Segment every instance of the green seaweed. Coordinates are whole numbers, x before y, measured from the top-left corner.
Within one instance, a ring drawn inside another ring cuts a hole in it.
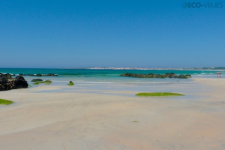
[[[72,86],[75,84],[71,81],[70,80],[69,84],[66,85]]]
[[[0,99],[0,105],[9,105],[15,102],[12,101],[3,99],[2,99]]]
[[[145,97],[150,96],[185,96],[182,94],[177,93],[163,92],[153,92],[151,93],[139,93],[135,95],[137,96],[141,96]]]
[[[46,83],[44,84],[48,85],[52,83],[52,81],[48,80],[44,81],[39,81],[32,83],[35,85],[37,85],[41,83]]]
[[[48,85],[52,83],[52,81],[48,80],[47,80],[43,82],[47,85]]]
[[[32,83],[35,85],[36,85],[40,84],[42,81],[38,81],[36,82]]]

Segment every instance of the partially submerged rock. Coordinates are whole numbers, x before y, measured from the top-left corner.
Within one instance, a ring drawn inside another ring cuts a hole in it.
[[[125,73],[120,76],[129,77],[144,78],[175,78],[184,79],[191,78],[191,75],[190,74],[182,75],[177,75],[173,73],[168,73],[160,75],[162,74],[152,74],[154,73],[146,74],[135,74],[129,73]]]
[[[18,75],[25,76],[58,76],[58,74],[49,73],[47,74],[43,74],[37,73],[39,74],[25,74],[21,73]],[[7,74],[3,74],[5,75],[15,76],[15,74],[11,74],[7,73]],[[4,73],[0,73],[1,74],[2,74]]]
[[[47,74],[37,74],[33,76],[59,76],[56,74],[51,73]],[[28,76],[30,76],[29,74]]]
[[[1,73],[0,74],[0,78],[2,78],[11,79],[13,75],[8,73],[5,74]]]
[[[42,74],[42,76],[59,76],[56,74],[48,73],[50,74]]]
[[[32,79],[31,82],[44,81],[41,79]]]
[[[28,84],[26,80],[21,76],[20,75],[15,78],[12,78],[10,75],[6,74],[0,74],[0,91],[7,90],[22,88],[27,88],[28,86]]]
[[[48,85],[52,83],[52,81],[48,80],[44,81],[44,83],[46,83]]]

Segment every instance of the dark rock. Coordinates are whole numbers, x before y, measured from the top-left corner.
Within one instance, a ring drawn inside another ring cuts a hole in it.
[[[51,73],[47,74],[39,74],[41,73],[37,74],[23,74],[21,73],[18,75],[23,76],[59,76],[56,74]],[[0,73],[0,77],[12,78],[11,77],[11,76],[15,76],[15,74],[11,74],[7,73],[7,74]]]
[[[0,77],[2,78],[11,79],[12,77],[12,75],[8,73],[6,74],[0,73]]]
[[[177,76],[177,78],[182,79],[187,79],[186,75],[181,75]]]
[[[46,75],[48,76],[54,76],[54,74],[50,73],[48,74]]]
[[[125,73],[120,76],[128,77],[143,78],[175,78],[184,79],[191,78],[191,75],[190,74],[184,75],[180,75],[178,76],[173,73],[167,73],[162,75],[158,74],[148,73],[150,74],[135,74],[129,73]]]
[[[191,75],[189,74],[186,75],[187,78],[191,78]]]
[[[59,76],[56,74],[49,73],[49,74],[46,75],[48,76]]]
[[[22,76],[18,76],[15,78],[10,78],[0,77],[0,91],[7,90],[22,88],[27,88],[28,86],[27,82]]]
[[[44,81],[41,79],[32,79],[31,82]]]
[[[59,76],[56,74],[48,73],[50,74],[42,74],[42,76]]]
[[[26,80],[21,76],[17,76],[15,79],[15,86],[16,90],[18,88],[27,88],[28,86],[28,84]]]

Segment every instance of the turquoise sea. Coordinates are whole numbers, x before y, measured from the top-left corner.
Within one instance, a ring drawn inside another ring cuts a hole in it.
[[[60,75],[82,76],[116,76],[127,72],[130,73],[146,74],[151,73],[158,74],[162,74],[170,72],[174,72],[176,74],[182,74],[201,75],[206,75],[217,74],[215,73],[219,71],[221,72],[224,74],[225,74],[225,70],[220,71],[221,70],[116,70],[98,69],[51,69],[27,68],[0,68],[0,72],[3,73],[10,73],[17,74],[21,73],[28,74],[36,74],[38,73],[43,74],[52,73]]]
[[[40,77],[43,78],[50,78],[53,80],[64,81],[71,80],[79,82],[105,82],[103,83],[112,82],[153,82],[158,81],[156,82],[172,81],[176,80],[177,81],[179,79],[149,79],[137,78],[121,77],[120,75],[124,73],[129,73],[146,74],[150,73],[159,74],[169,73],[172,72],[179,75],[182,74],[191,74],[193,78],[194,77],[199,78],[197,77],[205,78],[203,77],[212,78],[217,78],[216,72],[220,71],[222,73],[221,78],[224,78],[225,71],[223,70],[170,70],[109,70],[101,69],[103,70],[93,69],[48,69],[26,68],[0,68],[0,72],[2,73],[21,74],[19,73],[28,74],[45,74],[52,73],[57,74],[60,76],[52,77]],[[25,77],[28,81],[31,79],[36,78],[38,77],[31,77],[25,76]]]
[[[24,76],[24,77],[32,87],[31,88],[35,87],[40,85],[34,85],[30,80],[40,78],[44,80],[51,80],[52,84],[50,85],[61,87],[60,89],[56,90],[44,90],[39,92],[86,92],[100,94],[107,94],[106,90],[107,91],[132,91],[139,92],[160,91],[175,92],[184,93],[190,96],[195,92],[200,90],[204,88],[195,83],[192,82],[194,78],[225,78],[225,71],[219,71],[223,74],[218,77],[216,73],[220,70],[211,71],[203,70],[104,70],[82,69],[30,69],[32,68],[27,69],[9,68],[11,69],[4,68],[0,68],[0,72],[2,73],[21,74],[19,73],[28,74],[46,74],[51,73],[58,74],[58,76],[44,76],[40,77],[32,76]],[[163,79],[149,78],[139,78],[123,77],[119,75],[126,73],[149,74],[149,73],[160,74],[169,73],[171,72],[179,75],[182,74],[191,74],[193,78],[188,79],[175,79],[167,78]],[[72,80],[76,86],[71,87],[66,85]],[[125,96],[135,96],[132,94],[128,94]],[[185,88],[179,88],[181,87],[187,87]]]

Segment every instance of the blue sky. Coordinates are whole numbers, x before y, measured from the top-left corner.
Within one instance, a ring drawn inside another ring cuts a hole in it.
[[[138,0],[84,0],[80,1],[72,0],[9,0],[5,1],[1,0],[0,5],[0,51],[1,60],[0,67],[32,67],[45,68],[96,67],[166,67],[191,67],[214,66],[225,66],[225,1],[223,0],[223,8],[184,8],[185,3],[190,1],[176,0],[171,1],[149,0],[144,1]],[[216,2],[199,0],[196,2]]]

